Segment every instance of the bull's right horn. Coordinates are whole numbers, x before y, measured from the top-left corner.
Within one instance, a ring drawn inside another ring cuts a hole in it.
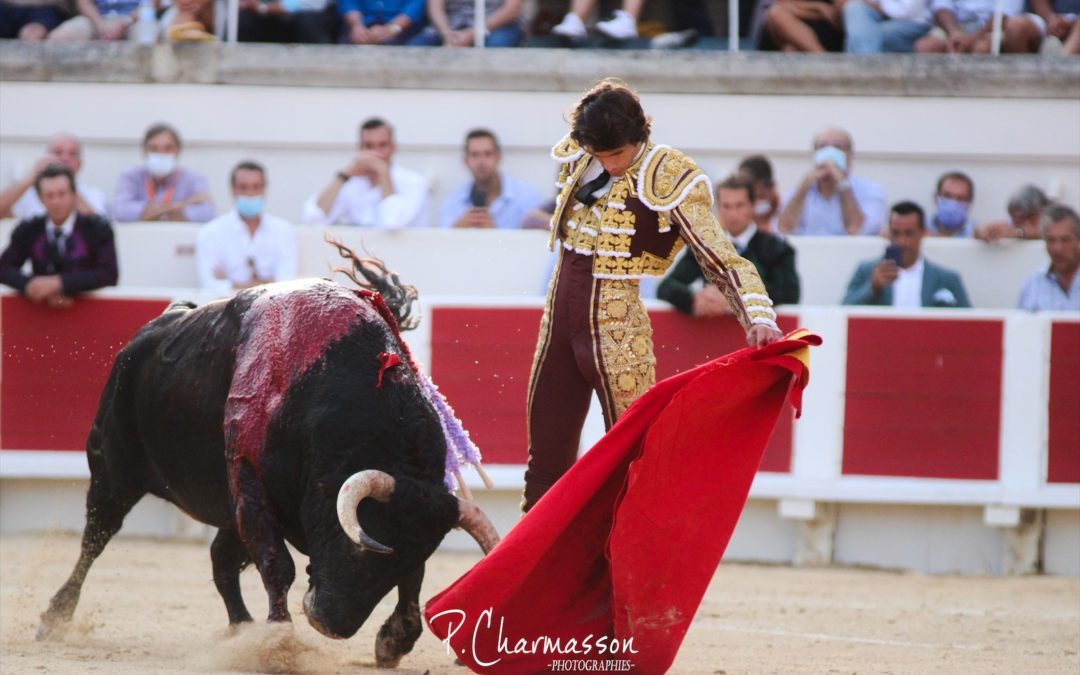
[[[488,518],[477,505],[458,499],[459,515],[457,526],[469,533],[477,542],[486,556],[500,541],[500,536]]]
[[[392,553],[393,549],[378,542],[365,533],[358,520],[357,507],[363,499],[370,497],[384,503],[389,501],[395,485],[394,478],[387,473],[377,470],[364,470],[353,475],[346,480],[339,490],[336,503],[339,522],[348,537],[363,549],[384,554]]]

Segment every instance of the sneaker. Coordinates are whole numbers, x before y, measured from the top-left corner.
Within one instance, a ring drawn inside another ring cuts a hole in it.
[[[585,38],[587,34],[586,26],[579,16],[571,12],[566,15],[562,21],[551,29],[552,33],[561,36],[569,38]]]
[[[650,49],[659,50],[687,48],[697,42],[699,35],[697,30],[693,29],[688,29],[683,31],[663,33],[652,38],[649,44]]]
[[[615,10],[613,19],[596,23],[596,29],[607,37],[617,40],[627,40],[638,36],[636,20],[628,13],[622,10]]]

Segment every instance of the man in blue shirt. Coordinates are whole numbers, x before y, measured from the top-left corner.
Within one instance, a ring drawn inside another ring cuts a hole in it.
[[[518,229],[529,212],[540,207],[544,200],[540,193],[529,184],[511,177],[500,171],[501,151],[497,138],[491,131],[484,129],[474,129],[467,134],[464,151],[464,161],[474,180],[461,186],[447,197],[440,210],[440,227]]]
[[[402,45],[422,30],[425,24],[425,0],[339,0],[338,7],[345,25],[344,29],[347,42],[354,44],[379,45]]]
[[[1051,262],[1048,268],[1036,270],[1027,280],[1022,290],[1018,307],[1028,311],[1067,311],[1080,312],[1080,217],[1077,212],[1065,205],[1053,204],[1046,211],[1043,227],[1043,236]]]

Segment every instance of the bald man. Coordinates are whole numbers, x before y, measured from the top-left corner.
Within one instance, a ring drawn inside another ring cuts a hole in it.
[[[33,187],[37,176],[49,165],[58,165],[66,167],[77,175],[81,168],[81,142],[71,134],[61,133],[52,137],[48,144],[46,154],[36,161],[27,175],[0,193],[0,217],[14,217],[20,220],[25,220],[44,214],[46,210]],[[105,192],[82,181],[78,181],[76,209],[81,214],[106,216],[107,200]]]

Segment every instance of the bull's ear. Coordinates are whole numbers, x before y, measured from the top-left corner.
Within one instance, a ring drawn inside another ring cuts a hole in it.
[[[317,481],[318,488],[327,496],[333,499],[336,499],[341,488],[344,483],[352,474],[345,472],[340,473],[335,473],[324,475],[321,479]]]

